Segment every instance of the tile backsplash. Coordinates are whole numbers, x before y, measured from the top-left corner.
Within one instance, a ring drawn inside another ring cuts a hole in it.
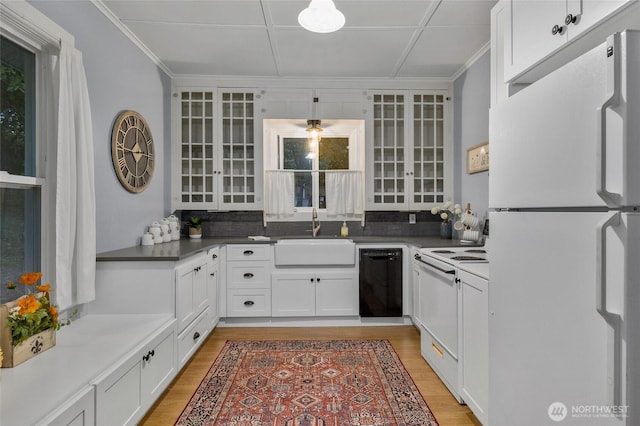
[[[311,236],[311,221],[295,222],[268,222],[267,227],[263,227],[263,215],[261,211],[212,212],[196,210],[184,210],[175,212],[183,224],[192,216],[197,216],[203,218],[202,227],[204,236],[212,237],[223,236],[237,236],[260,235],[276,237],[283,236]],[[440,220],[438,216],[433,215],[428,211],[411,213],[416,215],[416,224],[409,224],[409,212],[383,211],[365,212],[365,224],[363,228],[360,221],[347,221],[350,236],[438,236],[440,231]],[[340,235],[341,221],[322,221],[319,236],[329,236]],[[184,233],[186,228],[182,228]]]

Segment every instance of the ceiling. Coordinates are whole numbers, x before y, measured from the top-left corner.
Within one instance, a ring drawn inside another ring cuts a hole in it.
[[[496,0],[334,0],[336,6],[346,17],[346,25],[336,33],[318,34],[304,30],[297,22],[297,14],[309,4],[309,0],[98,0],[115,22],[122,24],[171,76],[236,76],[290,78],[323,78],[452,79],[479,53],[485,50],[490,38],[490,10]]]

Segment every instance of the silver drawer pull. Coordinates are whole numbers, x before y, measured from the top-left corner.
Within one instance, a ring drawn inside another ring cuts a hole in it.
[[[254,274],[252,273],[246,273],[242,276],[246,279],[249,279],[254,277]]]
[[[244,302],[244,305],[249,307],[254,305],[256,303],[253,301],[249,300]]]

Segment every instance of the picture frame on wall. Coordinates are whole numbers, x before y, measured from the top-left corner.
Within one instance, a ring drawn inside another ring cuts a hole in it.
[[[472,174],[490,170],[489,169],[489,144],[488,140],[467,149],[467,173]]]

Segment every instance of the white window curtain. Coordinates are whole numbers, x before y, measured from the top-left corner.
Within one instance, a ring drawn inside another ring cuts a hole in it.
[[[264,199],[265,209],[265,214],[275,216],[288,216],[294,214],[294,173],[290,171],[268,170],[265,173],[265,195]]]
[[[360,171],[327,171],[326,176],[326,194],[327,214],[332,215],[359,215],[363,214],[363,196],[362,175]]]
[[[61,310],[79,304],[95,300],[96,234],[93,135],[89,98],[81,52],[63,41],[59,53],[50,57],[50,70],[52,74],[53,101],[57,114],[54,118],[57,150],[56,154],[55,213],[55,276],[56,302]]]

